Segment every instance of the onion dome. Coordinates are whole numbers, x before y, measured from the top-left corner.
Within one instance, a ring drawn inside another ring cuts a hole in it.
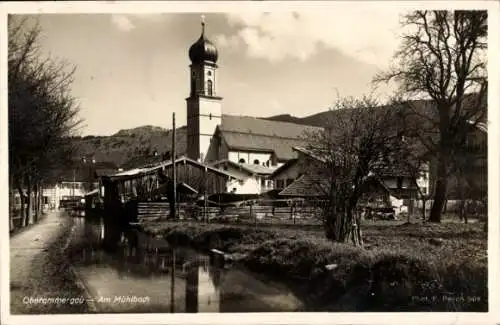
[[[218,58],[218,52],[216,47],[211,41],[206,38],[205,33],[205,24],[202,20],[202,32],[200,38],[190,47],[189,52],[189,57],[192,63],[200,63],[207,62],[216,63]]]

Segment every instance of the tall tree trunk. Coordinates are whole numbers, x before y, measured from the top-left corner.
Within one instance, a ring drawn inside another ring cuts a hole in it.
[[[442,152],[438,158],[437,177],[433,202],[430,214],[429,221],[438,223],[441,222],[442,211],[445,204],[448,181],[447,176],[447,160],[445,157],[446,153]]]
[[[463,221],[465,216],[466,210],[465,212],[466,205],[464,191],[464,185],[462,181],[462,173],[458,173],[457,178],[457,185],[458,189],[459,199],[458,213],[460,221]]]
[[[352,230],[351,231],[354,245],[357,246],[363,247],[363,243],[361,227],[361,219],[359,214],[351,211],[351,216],[349,217],[353,222]]]
[[[460,221],[464,221],[465,215],[465,200],[462,198],[460,198],[458,206],[458,214]]]
[[[32,223],[32,188],[30,176],[31,175],[27,175],[26,190],[26,198],[27,196],[26,209],[25,221],[24,225],[26,226]]]
[[[20,209],[20,213],[19,215],[21,219],[21,227],[24,227],[25,225],[25,198],[21,183],[19,182],[18,181],[17,187],[20,197],[20,202],[21,204]]]
[[[426,218],[426,207],[427,199],[423,197],[422,198],[422,218],[425,222]]]
[[[15,194],[14,183],[14,179],[13,175],[10,175],[9,180],[9,225],[10,231],[14,229],[14,225],[13,218],[15,217],[14,212],[15,211],[14,206],[15,199],[14,198]]]
[[[35,224],[38,220],[38,205],[39,195],[38,182],[35,181],[35,182],[33,186],[33,221]]]
[[[464,216],[463,214],[464,219],[464,223],[467,224],[469,223],[469,215],[468,217],[467,212],[468,214],[467,209],[468,211],[467,206],[469,205],[465,204],[464,205]]]
[[[44,212],[44,195],[43,182],[40,183],[41,200],[41,207],[40,211],[42,215]]]

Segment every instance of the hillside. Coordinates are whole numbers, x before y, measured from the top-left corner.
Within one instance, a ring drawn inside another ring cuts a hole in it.
[[[303,125],[320,126],[324,126],[325,122],[325,118],[327,118],[331,111],[325,111],[312,115],[301,118],[293,116],[289,114],[284,114],[268,117],[263,119],[284,122],[294,123]]]
[[[109,161],[114,163],[118,166],[126,168],[131,168],[141,164],[142,158],[151,157],[156,150],[160,157],[171,151],[172,134],[172,130],[154,126],[148,125],[134,128],[121,130],[110,136],[96,136],[74,137],[74,143],[80,156],[89,155],[93,155],[97,161]],[[302,118],[295,117],[288,114],[284,114],[268,117],[263,119],[301,124],[318,126],[324,123],[324,116],[327,112],[317,114]],[[176,137],[176,151],[177,155],[182,155],[186,153],[187,135],[187,130],[186,126],[177,128]]]
[[[289,114],[279,114],[281,115],[270,116],[272,117],[262,118],[264,119],[273,121],[286,122],[290,123],[303,124],[302,118],[295,117]]]
[[[109,161],[114,162],[117,166],[122,166],[132,159],[138,156],[148,156],[157,151],[159,155],[163,155],[171,150],[172,136],[172,131],[153,126],[143,126],[132,129],[122,130],[110,136],[96,136],[74,137],[74,144],[77,149],[79,155],[93,155],[97,161]],[[179,156],[186,153],[187,135],[185,126],[176,129],[176,152]]]

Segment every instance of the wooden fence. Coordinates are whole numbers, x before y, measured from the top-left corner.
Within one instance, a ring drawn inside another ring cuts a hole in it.
[[[321,224],[321,210],[319,206],[315,205],[301,205],[293,204],[289,206],[279,206],[271,205],[269,201],[267,205],[262,205],[242,204],[238,206],[201,206],[183,203],[177,205],[177,218],[181,220],[193,220],[209,222],[226,223],[291,224]],[[166,220],[169,216],[170,207],[168,202],[139,202],[137,205],[137,221]]]

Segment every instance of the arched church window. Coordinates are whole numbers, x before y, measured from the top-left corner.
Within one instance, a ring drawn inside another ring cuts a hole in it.
[[[195,94],[196,82],[194,78],[191,81],[191,95],[194,95]]]
[[[207,92],[208,96],[212,96],[213,94],[213,84],[211,80],[208,80],[207,83]]]
[[[239,163],[245,163],[245,159],[241,158],[240,160],[239,158]]]
[[[209,70],[207,73],[208,76],[211,76],[212,74],[211,70],[210,72]]]
[[[259,163],[260,163],[258,159],[255,159],[254,162],[254,164],[259,165]]]

